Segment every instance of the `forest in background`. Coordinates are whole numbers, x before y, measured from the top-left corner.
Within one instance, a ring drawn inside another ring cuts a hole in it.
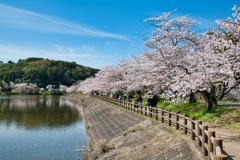
[[[41,58],[37,58],[33,58],[21,59],[16,63],[15,63],[10,60],[6,63],[0,62],[0,81],[3,81],[9,84],[11,82],[16,84],[21,83],[34,83],[41,88],[45,88],[48,84],[55,85],[58,89],[59,85],[70,86],[80,80],[84,80],[88,77],[92,76],[100,70],[96,69],[77,64],[74,62],[69,62],[57,60],[58,61]]]

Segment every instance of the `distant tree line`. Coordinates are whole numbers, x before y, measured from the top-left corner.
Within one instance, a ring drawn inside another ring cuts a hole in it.
[[[21,83],[33,83],[37,84],[37,86],[41,88],[45,88],[48,84],[55,85],[58,89],[60,85],[70,86],[80,80],[83,80],[93,75],[100,70],[96,69],[76,64],[76,62],[72,62],[58,61],[40,58],[28,58],[26,59],[20,59],[16,64],[10,60],[6,63],[3,63],[3,61],[0,61],[0,82],[4,81],[5,83],[10,84],[11,81],[16,84]]]

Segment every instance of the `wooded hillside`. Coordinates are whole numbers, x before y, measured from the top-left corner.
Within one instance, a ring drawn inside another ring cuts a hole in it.
[[[40,87],[45,87],[49,84],[55,85],[57,87],[60,85],[64,85],[69,86],[79,80],[84,80],[84,79],[93,75],[100,70],[76,64],[76,62],[72,62],[58,61],[40,58],[28,58],[23,60],[20,59],[17,63],[13,63],[12,61],[8,61],[8,63],[0,63],[0,80],[2,80],[6,82],[7,83],[11,82],[18,83],[35,83]]]

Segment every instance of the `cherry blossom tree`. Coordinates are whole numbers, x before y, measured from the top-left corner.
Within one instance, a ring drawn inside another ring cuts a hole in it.
[[[184,98],[189,97],[189,102],[195,102],[194,93],[198,92],[201,93],[207,105],[208,111],[217,103],[217,99],[221,98],[235,88],[239,86],[240,80],[240,8],[233,6],[234,13],[232,18],[228,18],[224,20],[217,21],[218,26],[217,29],[208,31],[205,35],[198,34],[193,28],[200,23],[186,16],[172,17],[173,12],[165,13],[158,17],[148,18],[145,22],[149,23],[154,28],[149,36],[147,36],[144,45],[146,47],[141,56],[133,55],[132,60],[122,60],[120,64],[105,67],[100,72],[96,74],[94,78],[89,78],[80,83],[78,90],[88,94],[92,92],[119,93],[141,90],[146,91],[150,90],[157,94],[160,94],[166,97],[175,98],[183,97]]]
[[[95,78],[91,77],[89,78],[88,78],[81,82],[80,83],[77,90],[79,92],[83,92],[85,94],[90,94],[96,90],[94,88],[95,84],[94,86],[95,80]]]
[[[232,9],[235,12],[231,15],[233,16],[232,18],[228,18],[224,20],[217,21],[220,32],[214,34],[221,38],[218,38],[216,44],[218,44],[214,46],[217,51],[218,51],[219,55],[223,55],[226,62],[229,65],[230,69],[229,73],[231,73],[231,77],[227,83],[226,81],[223,87],[222,94],[224,97],[224,94],[229,93],[229,92],[240,84],[240,8],[235,5],[234,5]]]
[[[21,83],[15,84],[12,82],[10,82],[11,91],[13,92],[17,92],[15,91],[19,92],[19,91],[23,93],[21,94],[32,94],[30,95],[34,94],[38,94],[39,88],[35,83]]]
[[[221,99],[233,89],[239,85],[240,81],[239,70],[240,72],[240,47],[239,40],[240,34],[239,30],[240,26],[240,18],[239,13],[240,9],[235,6],[232,8],[236,12],[232,15],[234,19],[228,18],[225,20],[216,21],[218,22],[217,30],[207,32],[203,40],[201,41],[202,49],[193,56],[197,56],[198,62],[197,64],[198,70],[195,74],[199,81],[197,85],[193,85],[196,91],[200,91],[204,98],[207,103],[208,108],[211,109],[212,105],[217,103],[217,98]]]
[[[165,94],[169,96],[179,96],[181,93],[184,97],[189,95],[193,96],[191,89],[186,87],[186,84],[184,90],[180,85],[179,81],[184,74],[187,78],[190,75],[189,68],[190,63],[186,57],[192,54],[193,51],[198,44],[200,37],[194,30],[194,27],[200,23],[192,19],[187,16],[182,16],[171,18],[173,12],[169,12],[161,15],[161,16],[148,19],[144,21],[147,22],[156,28],[152,32],[150,37],[146,40],[145,45],[150,50],[145,53],[146,57],[148,57],[150,61],[154,63],[155,70],[159,72],[160,77],[156,78],[162,83],[165,83],[161,86],[164,86],[163,91],[165,91]]]
[[[71,85],[73,86],[67,87],[66,92],[68,93],[72,93],[77,91],[78,89],[78,85]]]
[[[49,91],[53,91],[53,90],[55,87],[55,85],[52,85],[50,84],[46,86],[46,89]]]
[[[196,34],[192,30],[193,27],[199,23],[185,16],[174,18],[170,18],[172,12],[168,12],[156,18],[150,18],[145,22],[150,22],[152,26],[157,27],[152,33],[145,43],[148,49],[140,56],[133,56],[133,60],[128,61],[124,60],[122,62],[119,66],[109,66],[105,68],[97,74],[93,81],[97,84],[94,88],[100,90],[107,92],[127,91],[140,90],[151,90],[156,93],[160,93],[164,92],[169,96],[174,93],[176,93],[169,85],[173,83],[176,83],[173,78],[176,76],[177,70],[182,70],[187,73],[186,67],[182,60],[197,43],[198,38]]]
[[[150,18],[151,21],[157,21],[154,26],[158,27],[152,32],[151,38],[146,41],[145,45],[152,49],[146,54],[151,60],[159,64],[159,70],[163,73],[167,73],[163,78],[170,77],[170,79],[166,79],[168,87],[165,91],[171,94],[175,94],[178,96],[182,96],[191,95],[195,92],[200,92],[205,100],[209,110],[212,108],[213,104],[217,104],[216,95],[216,89],[220,89],[220,86],[224,85],[224,90],[228,92],[239,84],[239,57],[239,9],[234,5],[234,11],[237,12],[233,15],[235,19],[233,20],[229,18],[226,20],[218,21],[219,28],[224,31],[212,34],[206,33],[203,38],[195,35],[191,29],[196,23],[190,19],[183,17],[179,17],[172,20],[169,19],[170,13],[166,13],[157,18]],[[181,23],[185,22],[185,26]]]
[[[59,85],[59,88],[61,92],[66,92],[68,87],[64,85]]]

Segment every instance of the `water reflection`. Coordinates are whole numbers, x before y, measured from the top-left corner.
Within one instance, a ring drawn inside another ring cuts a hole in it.
[[[62,127],[73,123],[81,119],[79,111],[75,103],[67,99],[61,98],[57,96],[6,96],[0,98],[0,123],[4,123],[9,124],[13,122],[19,126],[23,126],[29,129],[35,128],[46,127]]]
[[[84,121],[81,117],[81,107],[79,107],[78,101],[74,101],[56,96],[0,96],[0,159],[3,160],[55,160],[75,160],[81,158],[83,155],[81,148],[87,145],[87,136]]]

